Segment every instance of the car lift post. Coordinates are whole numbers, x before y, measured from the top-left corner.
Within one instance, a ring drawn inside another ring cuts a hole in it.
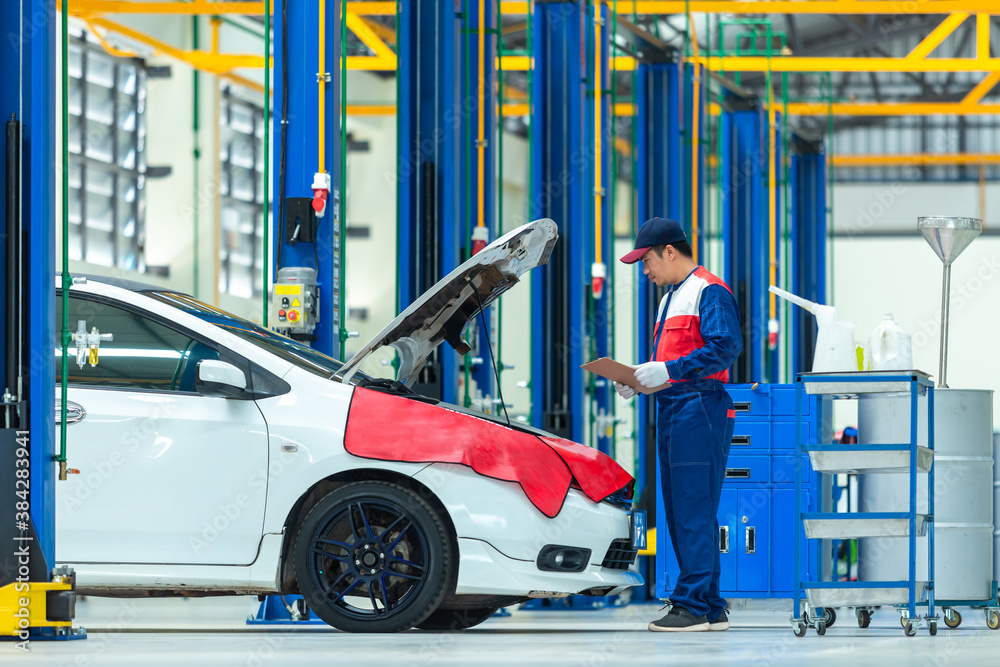
[[[738,304],[743,325],[744,347],[731,373],[731,381],[737,383],[776,381],[768,372],[767,337],[756,333],[766,329],[768,317],[768,284],[767,247],[769,235],[767,224],[768,209],[767,186],[765,182],[766,160],[767,114],[759,100],[728,95],[723,99],[719,132],[722,185],[721,223],[723,235],[723,278],[732,290]]]
[[[823,142],[806,139],[793,134],[789,185],[791,198],[790,219],[790,236],[794,247],[791,257],[791,292],[816,303],[827,303],[826,279],[827,211],[826,186],[826,156]],[[811,371],[812,352],[815,348],[816,332],[815,318],[804,309],[795,308],[791,310],[792,351],[790,372],[794,378],[798,373]]]
[[[460,43],[462,113],[458,114],[461,152],[462,170],[466,175],[460,187],[461,199],[458,230],[460,235],[463,261],[476,252],[475,231],[486,236],[485,244],[499,237],[502,222],[497,219],[497,184],[502,175],[498,173],[496,137],[497,133],[497,55],[499,39],[497,0],[464,0],[464,26]],[[471,376],[485,400],[496,395],[495,379],[482,321],[473,325],[477,332],[476,341],[470,340],[473,350],[463,363],[470,363]],[[491,312],[488,307],[483,318],[489,331],[489,340],[495,347],[498,343],[499,321],[496,327],[492,326]],[[492,404],[484,406],[489,413],[502,414],[503,409],[497,396]],[[407,33],[402,39],[412,39],[412,33]],[[497,364],[503,363],[498,355]]]
[[[6,123],[3,169],[5,203],[1,210],[3,228],[3,316],[7,326],[2,349],[4,373],[3,422],[0,438],[0,638],[14,640],[18,648],[27,650],[29,640],[82,638],[86,634],[70,628],[75,606],[72,573],[49,570],[55,561],[55,528],[54,347],[58,347],[54,325],[55,229],[55,71],[56,0],[17,0],[0,4],[0,34],[4,35],[4,56],[0,60],[5,75],[0,77],[0,115]]]
[[[682,208],[682,142],[680,132],[681,119],[679,102],[681,67],[676,61],[638,64],[636,97],[637,111],[634,121],[637,125],[636,168],[637,224],[656,216],[680,220]],[[656,507],[653,501],[658,495],[658,488],[655,421],[655,404],[648,398],[639,396],[635,431],[637,498],[650,517],[655,523]],[[662,291],[637,272],[637,313],[635,334],[640,363],[652,352],[653,326]]]
[[[596,174],[601,173],[601,189],[610,181],[610,111],[608,103],[607,14],[603,7],[596,38],[593,12],[579,2],[535,2],[533,15],[532,46],[531,171],[529,218],[551,217],[559,226],[560,239],[548,263],[532,275],[532,315],[531,384],[533,425],[576,442],[586,442],[587,413],[579,408],[585,404],[586,374],[579,367],[591,358],[591,341],[596,356],[606,356],[609,349],[608,306],[610,285],[597,300],[591,294],[591,267],[599,258],[606,266],[610,258],[612,219],[607,195],[598,197]],[[594,411],[610,414],[610,386],[596,387]],[[601,206],[603,256],[596,259],[595,205]],[[601,132],[595,132],[595,101],[599,96],[602,101]],[[594,445],[608,453],[613,441],[602,432]],[[601,170],[595,169],[599,136]],[[597,70],[601,72],[600,90],[595,90]],[[602,60],[595,69],[594,53]],[[588,302],[594,306],[588,318]]]
[[[271,172],[274,207],[271,221],[274,247],[272,274],[276,279],[279,268],[287,267],[316,268],[319,291],[319,320],[310,345],[323,353],[339,359],[341,345],[348,335],[340,308],[342,254],[344,240],[341,236],[340,221],[346,214],[346,203],[340,190],[342,145],[340,139],[342,73],[340,63],[343,2],[339,0],[276,0],[272,17],[273,31],[274,110],[272,120],[273,161]],[[321,163],[332,187],[323,216],[319,217],[313,240],[291,240],[295,223],[288,220],[287,203],[288,198],[314,198],[313,187]],[[301,619],[288,609],[300,609],[308,614],[298,595],[274,596],[263,598],[255,616],[248,619],[248,624],[294,623],[315,622],[315,614]],[[319,34],[324,35],[323,71],[319,72],[320,54]],[[323,26],[319,26],[320,3],[323,3]]]
[[[462,21],[454,5],[433,0],[413,0],[400,3],[398,19],[398,69],[397,162],[393,185],[397,198],[397,311],[402,311],[425,291],[461,263],[461,246],[467,225],[462,204],[467,170],[463,170],[464,132],[475,119],[477,97],[462,99]],[[414,387],[418,392],[458,405],[459,357],[443,345],[431,354]]]
[[[284,267],[308,267],[316,269],[319,292],[319,319],[311,346],[323,353],[339,359],[342,341],[348,337],[340,309],[342,247],[340,221],[345,212],[343,196],[340,190],[341,175],[340,106],[341,77],[340,56],[342,0],[277,0],[274,4],[274,65],[273,160],[271,171],[275,204],[273,216],[274,260],[272,275]],[[314,240],[293,239],[295,221],[288,219],[286,208],[289,198],[315,198],[314,185],[319,172],[325,174],[331,187],[323,214],[318,220]],[[324,8],[323,27],[318,22],[321,2]],[[322,33],[324,47],[321,59],[320,40]]]

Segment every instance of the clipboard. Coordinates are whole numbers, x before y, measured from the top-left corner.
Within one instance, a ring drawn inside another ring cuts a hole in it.
[[[582,365],[581,368],[605,378],[633,388],[636,392],[644,394],[652,394],[667,387],[669,382],[654,388],[648,388],[638,382],[634,375],[635,369],[629,365],[623,364],[607,357],[603,357]]]

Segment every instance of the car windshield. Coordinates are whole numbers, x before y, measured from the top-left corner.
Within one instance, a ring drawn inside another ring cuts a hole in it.
[[[332,379],[342,369],[343,363],[303,344],[202,302],[188,295],[174,292],[160,291],[144,291],[145,295],[177,308],[225,330],[300,368],[322,377]],[[358,373],[359,379],[368,376]]]

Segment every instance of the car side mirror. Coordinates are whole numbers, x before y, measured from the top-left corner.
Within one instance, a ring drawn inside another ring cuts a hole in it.
[[[232,364],[224,361],[206,359],[198,362],[197,368],[196,391],[204,396],[231,398],[240,398],[247,395],[247,381],[244,372]]]

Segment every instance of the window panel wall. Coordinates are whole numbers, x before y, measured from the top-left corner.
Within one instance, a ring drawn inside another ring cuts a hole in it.
[[[143,238],[145,162],[144,158],[146,77],[141,60],[111,57],[85,32],[70,35],[68,56],[69,92],[69,223],[68,247],[71,259],[132,271],[144,271]]]
[[[250,298],[262,295],[263,262],[264,196],[263,167],[266,156],[264,150],[264,111],[262,107],[237,96],[227,87],[222,90],[220,114],[220,193],[221,229],[219,290],[234,296]]]

